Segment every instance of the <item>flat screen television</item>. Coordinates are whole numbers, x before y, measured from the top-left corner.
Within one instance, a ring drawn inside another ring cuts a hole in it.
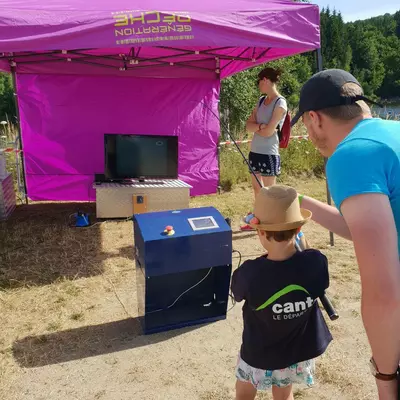
[[[172,136],[140,135],[120,134],[104,134],[105,152],[105,178],[108,180],[118,180],[142,178],[169,179],[176,179],[178,176],[178,136]]]

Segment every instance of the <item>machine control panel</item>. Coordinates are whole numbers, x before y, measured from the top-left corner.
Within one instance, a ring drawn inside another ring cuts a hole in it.
[[[214,218],[211,216],[203,216],[205,217],[188,218],[188,221],[193,230],[196,231],[208,229],[214,229],[219,228],[219,226],[216,222]]]
[[[144,241],[175,240],[179,238],[197,236],[202,236],[210,234],[220,234],[225,232],[231,237],[232,233],[231,228],[221,214],[213,207],[202,207],[196,208],[177,210],[134,214],[133,218],[135,223],[140,227],[141,235]]]

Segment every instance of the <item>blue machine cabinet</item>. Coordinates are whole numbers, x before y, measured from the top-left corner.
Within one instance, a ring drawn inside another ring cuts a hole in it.
[[[232,231],[222,215],[213,207],[205,207],[181,210],[135,214],[133,218],[134,230],[137,289],[139,317],[145,334],[163,331],[191,325],[225,319],[227,310],[232,263]],[[166,226],[174,229],[172,236],[165,232]]]

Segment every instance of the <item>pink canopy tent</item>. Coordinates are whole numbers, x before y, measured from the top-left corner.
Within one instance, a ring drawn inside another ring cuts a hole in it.
[[[192,195],[215,193],[219,177],[217,148],[219,133],[219,122],[212,113],[218,113],[218,99],[221,79],[248,68],[276,59],[316,49],[320,46],[318,6],[282,0],[208,0],[198,1],[174,0],[167,6],[162,0],[99,0],[95,1],[81,0],[0,0],[0,69],[12,72],[15,79],[23,149],[27,194],[33,200],[67,200],[82,201],[95,199],[92,187],[94,174],[104,172],[103,138],[105,133],[177,135],[179,139],[179,178],[193,186]]]

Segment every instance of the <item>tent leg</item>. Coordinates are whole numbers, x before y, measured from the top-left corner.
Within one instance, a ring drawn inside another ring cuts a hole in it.
[[[221,168],[220,161],[221,151],[221,147],[219,143],[221,136],[221,125],[220,120],[222,118],[224,118],[224,115],[221,115],[221,112],[219,108],[220,119],[219,120],[219,125],[220,135],[218,139],[217,146],[217,153],[218,171],[218,175],[217,192],[219,196],[221,193],[221,175],[220,166]],[[220,104],[220,100],[218,100],[218,104]]]
[[[217,186],[218,194],[221,194],[221,184],[220,180],[221,176],[220,169],[220,146],[218,142],[217,145],[217,150],[218,168],[218,182]]]
[[[23,191],[24,191],[23,195],[25,200],[25,204],[28,204],[27,189],[25,173],[25,168],[23,148],[22,140],[21,135],[21,130],[20,117],[18,96],[16,76],[16,66],[11,66],[12,79],[13,83],[14,93],[14,99],[16,111],[17,123],[18,131],[18,135],[16,139],[18,148],[20,152],[16,154],[17,166],[18,182],[20,179],[20,172],[22,176],[23,186]],[[21,158],[21,162],[22,164],[20,169],[19,167],[19,153]],[[19,181],[18,183],[18,189],[21,189]]]
[[[318,72],[323,70],[322,57],[322,53],[321,48],[316,49],[317,63],[317,68]],[[332,203],[330,193],[330,192],[327,179],[326,180],[326,186],[327,202],[330,206]],[[334,247],[334,237],[333,232],[329,232],[330,238],[330,245]],[[326,169],[327,158],[325,156],[324,159],[324,169]]]

